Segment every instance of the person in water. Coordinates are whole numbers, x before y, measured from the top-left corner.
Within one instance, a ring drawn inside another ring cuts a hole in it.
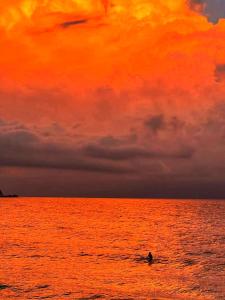
[[[147,261],[150,263],[153,262],[153,256],[151,252],[150,251],[147,257]]]

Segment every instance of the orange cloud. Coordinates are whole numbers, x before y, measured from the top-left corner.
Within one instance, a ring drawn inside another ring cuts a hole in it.
[[[50,1],[11,0],[0,7],[0,19],[1,29],[0,33],[1,47],[0,67],[1,89],[9,94],[18,91],[26,105],[32,109],[36,93],[45,99],[42,92],[46,89],[49,98],[52,91],[60,91],[58,97],[52,96],[58,106],[66,107],[64,114],[74,111],[87,114],[89,110],[96,110],[96,91],[105,87],[113,91],[110,96],[120,100],[122,92],[126,94],[122,104],[111,104],[119,107],[124,105],[132,113],[150,108],[154,105],[170,110],[171,104],[181,110],[186,106],[210,105],[213,100],[204,96],[207,89],[212,89],[216,85],[218,89],[223,90],[223,81],[218,87],[218,82],[215,78],[216,64],[223,65],[225,60],[224,45],[224,21],[215,26],[209,23],[206,18],[190,8],[186,0],[172,0],[168,1],[150,0],[120,0],[110,1],[86,0]],[[166,96],[159,96],[156,105],[150,90],[161,90],[161,94]],[[46,107],[45,119],[50,111]],[[178,96],[179,92],[185,94],[185,97]],[[7,108],[7,102],[2,106]],[[66,95],[60,100],[61,95]],[[185,100],[189,93],[189,99]],[[173,99],[169,100],[171,94]]]
[[[28,64],[33,64],[34,71],[41,64],[48,69],[52,69],[54,64],[55,74],[60,68],[68,66],[62,70],[63,74],[71,76],[70,70],[78,79],[84,77],[84,81],[96,81],[96,76],[101,81],[105,78],[104,82],[115,80],[114,73],[120,73],[121,83],[128,80],[132,76],[145,75],[145,70],[151,75],[150,65],[146,65],[145,57],[141,59],[140,52],[145,56],[150,54],[151,66],[155,61],[155,54],[159,60],[165,55],[163,50],[164,44],[168,48],[171,38],[173,43],[178,44],[180,36],[201,30],[206,30],[210,27],[204,19],[191,12],[184,1],[150,1],[138,0],[132,1],[120,0],[110,3],[106,1],[42,1],[9,1],[1,7],[0,22],[1,27],[6,31],[6,35],[3,39],[3,52],[4,47],[12,49],[4,51],[5,57],[17,59],[17,64],[21,60],[20,56],[24,56]],[[178,37],[168,37],[172,33],[177,33]],[[156,52],[156,48],[163,44],[161,50]],[[108,12],[106,16],[104,12],[104,7]],[[80,63],[85,60],[85,65]],[[62,24],[68,25],[63,28]],[[34,59],[29,59],[30,55]],[[66,31],[61,29],[70,29]],[[89,76],[86,76],[88,70]],[[90,74],[92,70],[94,74]]]
[[[220,20],[219,24],[214,25],[186,0],[114,0],[110,1],[92,0],[37,0],[9,0],[0,6],[0,148],[5,150],[0,153],[1,164],[7,168],[41,168],[56,169],[76,171],[77,178],[81,178],[79,172],[98,172],[122,174],[127,178],[127,187],[144,182],[148,188],[148,178],[157,179],[161,188],[164,176],[181,179],[186,185],[200,181],[203,188],[208,181],[217,182],[224,181],[224,171],[221,167],[221,162],[224,158],[224,104],[225,82],[224,78],[225,52],[225,20]],[[35,149],[40,149],[33,157],[28,154]],[[99,175],[102,187],[105,178]],[[206,180],[203,174],[207,174]]]

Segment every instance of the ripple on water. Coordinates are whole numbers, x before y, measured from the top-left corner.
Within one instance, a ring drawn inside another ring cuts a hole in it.
[[[10,288],[10,286],[5,284],[0,284],[0,290],[4,290],[5,289]]]
[[[192,266],[197,264],[199,263],[195,260],[190,259],[186,259],[183,261],[183,265],[186,266]]]
[[[15,206],[18,200],[1,207],[0,230],[4,232],[1,236],[1,255],[3,270],[0,274],[0,300],[10,299],[15,300],[35,299],[74,300],[109,299],[114,300],[153,299],[191,299],[200,300],[224,299],[224,278],[225,270],[223,247],[225,240],[225,201],[215,202],[211,201],[135,200],[79,199],[36,199],[20,199],[22,207]],[[154,253],[154,263],[149,267],[146,258],[149,249]]]
[[[96,294],[89,296],[76,299],[78,300],[88,300],[101,299],[106,298],[105,295],[97,294]]]

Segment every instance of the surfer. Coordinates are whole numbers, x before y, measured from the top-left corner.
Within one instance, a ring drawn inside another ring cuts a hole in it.
[[[154,262],[153,261],[153,256],[151,252],[149,252],[147,257],[147,261],[150,263]]]

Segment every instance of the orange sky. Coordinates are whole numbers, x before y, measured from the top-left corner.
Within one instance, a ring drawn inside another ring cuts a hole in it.
[[[112,88],[116,93],[122,90],[129,90],[136,91],[146,85],[154,86],[158,84],[162,85],[167,89],[183,89],[196,94],[203,88],[214,85],[215,81],[214,73],[216,64],[223,64],[225,59],[223,50],[224,44],[222,38],[225,28],[224,21],[215,26],[208,22],[206,18],[189,9],[185,1],[150,1],[115,1],[110,4],[105,1],[33,1],[9,1],[1,7],[0,19],[1,31],[1,45],[0,72],[2,89],[10,90],[19,89],[23,93],[32,93],[32,89],[58,90],[66,92],[69,96],[69,105],[79,102],[81,106],[88,106],[87,102],[92,101],[87,93],[102,87]],[[72,24],[80,20],[84,23]],[[191,105],[195,105],[194,98]],[[104,4],[107,9],[105,13]]]
[[[174,117],[189,125],[178,134],[183,144],[195,147],[198,142],[193,134],[194,129],[201,135],[202,143],[212,143],[213,136],[207,137],[205,127],[210,121],[212,111],[216,111],[216,117],[219,113],[217,107],[224,103],[225,81],[225,20],[221,19],[217,24],[211,24],[202,13],[203,7],[191,5],[185,0],[117,0],[113,1],[83,0],[44,0],[40,1],[22,0],[8,0],[6,4],[0,4],[0,118],[7,124],[17,123],[42,139],[46,139],[45,132],[54,136],[54,142],[64,143],[75,146],[107,136],[112,136],[116,138],[137,136],[136,146],[146,147],[146,129],[143,125],[149,117],[163,115],[168,125]],[[170,128],[151,138],[155,148],[166,147],[173,149],[172,139],[177,139],[177,135]],[[218,150],[221,154],[224,149],[221,144]]]
[[[55,85],[66,82],[71,90],[93,88],[97,86],[108,85],[118,88],[133,87],[142,80],[154,80],[158,78],[174,86],[179,79],[179,85],[185,86],[187,68],[185,71],[180,69],[178,64],[180,60],[186,63],[191,74],[186,85],[198,84],[198,80],[210,82],[209,73],[213,73],[213,65],[224,59],[224,55],[215,43],[211,45],[211,38],[214,31],[217,39],[223,34],[224,24],[214,26],[207,22],[206,18],[199,15],[189,9],[184,1],[149,1],[116,1],[109,6],[106,15],[102,1],[41,1],[44,3],[35,5],[35,1],[15,1],[1,8],[0,22],[2,29],[1,36],[3,40],[1,64],[3,68],[5,79],[14,80],[20,87],[28,82],[34,84],[43,84],[42,80],[45,79],[45,86]],[[196,62],[203,58],[207,64],[204,70],[200,69],[200,76],[193,76],[195,72]],[[85,19],[88,22],[63,27],[64,24]],[[176,66],[178,70],[168,81],[168,73]],[[206,45],[209,49],[206,54],[205,49]]]

